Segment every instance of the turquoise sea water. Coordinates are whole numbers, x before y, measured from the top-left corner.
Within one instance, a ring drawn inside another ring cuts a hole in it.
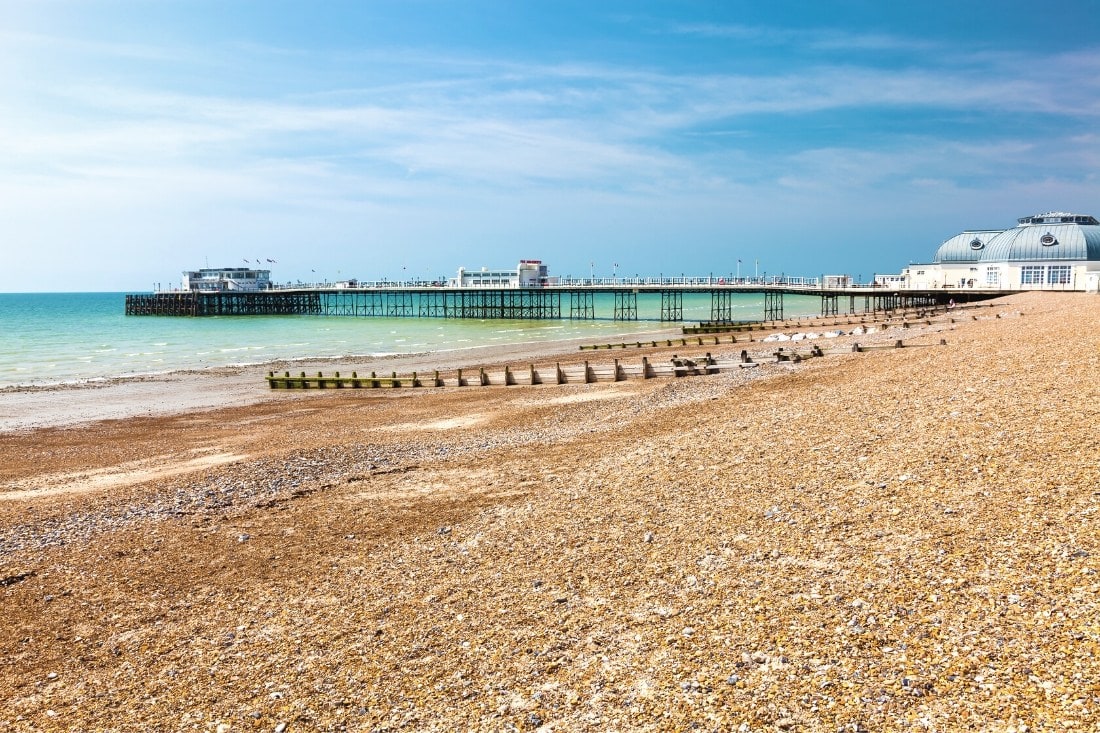
[[[612,296],[596,296],[594,320],[517,321],[420,318],[375,318],[295,316],[179,317],[124,316],[124,293],[0,294],[0,387],[65,383],[148,374],[317,357],[364,356],[442,351],[481,346],[576,339],[605,342],[617,335],[657,331],[680,325],[659,322],[659,298],[638,298],[639,321],[623,322],[612,321]],[[710,319],[710,295],[684,294],[683,305],[684,324]],[[763,312],[763,296],[746,294],[734,296],[735,319],[759,320]],[[816,297],[785,297],[784,307],[787,317],[816,314],[821,306]]]

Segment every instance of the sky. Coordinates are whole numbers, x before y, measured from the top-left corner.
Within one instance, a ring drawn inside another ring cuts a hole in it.
[[[276,282],[440,278],[465,268],[507,268],[521,259],[542,259],[554,276],[851,274],[864,280],[930,259],[941,242],[966,229],[1009,229],[1019,217],[1055,210],[1100,216],[1100,7],[1096,0],[1050,0],[1040,12],[1034,0],[898,3],[874,1],[418,0],[0,0],[0,291],[141,291],[178,286],[184,269],[264,265]]]

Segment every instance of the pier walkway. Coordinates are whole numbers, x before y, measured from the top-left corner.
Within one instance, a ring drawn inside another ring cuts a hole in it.
[[[711,298],[710,323],[734,323],[734,295],[763,294],[762,321],[782,320],[784,295],[815,296],[821,299],[821,316],[944,306],[953,301],[960,304],[999,297],[1011,291],[969,288],[965,289],[916,290],[877,286],[824,287],[814,278],[774,278],[767,281],[728,282],[720,278],[675,278],[656,282],[652,280],[503,288],[461,288],[424,285],[375,285],[352,287],[323,286],[289,287],[258,291],[179,291],[126,295],[125,315],[201,316],[280,315],[536,320],[588,320],[607,317],[617,321],[638,321],[639,302],[645,302],[662,322],[682,322],[684,294],[706,294]],[[609,296],[601,300],[611,302],[611,312],[597,312],[597,295]]]

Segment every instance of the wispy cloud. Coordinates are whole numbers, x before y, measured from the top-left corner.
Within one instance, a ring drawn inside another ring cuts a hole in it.
[[[654,221],[659,211],[728,224],[738,213],[782,205],[820,211],[852,201],[996,188],[1060,190],[1057,181],[1094,181],[1100,145],[1093,131],[1100,108],[1100,49],[953,47],[940,41],[864,32],[724,24],[680,23],[668,29],[680,39],[733,39],[756,48],[800,48],[800,53],[778,54],[774,63],[697,65],[581,58],[552,61],[528,56],[414,47],[304,48],[238,39],[208,48],[196,45],[154,46],[7,32],[0,41],[20,49],[20,75],[8,71],[0,84],[0,212],[34,230],[30,213],[68,207],[87,222],[98,216],[149,221],[178,210],[231,212],[252,223],[302,212],[300,227],[321,213],[347,226],[406,227],[418,211],[441,211],[489,226],[510,204],[531,217],[545,210],[600,226],[602,210],[618,206],[617,222]],[[28,60],[52,59],[40,67]]]
[[[668,26],[668,32],[679,35],[736,40],[757,45],[777,47],[795,47],[820,51],[849,51],[856,50],[897,52],[932,51],[941,48],[940,44],[926,40],[881,33],[858,33],[834,29],[800,29],[716,23],[679,23]]]

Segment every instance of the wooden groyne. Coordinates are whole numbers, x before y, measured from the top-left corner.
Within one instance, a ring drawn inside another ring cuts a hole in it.
[[[403,388],[538,385],[547,384],[583,384],[667,377],[706,376],[733,370],[755,367],[760,364],[746,350],[742,350],[738,360],[718,360],[709,353],[695,357],[672,356],[667,362],[654,362],[644,355],[637,364],[628,364],[619,359],[596,365],[586,361],[580,364],[563,366],[558,362],[552,367],[536,367],[533,363],[519,369],[508,366],[493,369],[481,368],[470,370],[458,369],[447,375],[435,370],[429,375],[416,372],[408,375],[370,373],[361,375],[356,371],[342,374],[338,371],[328,375],[321,372],[309,374],[303,371],[294,376],[287,370],[280,375],[270,371],[266,378],[270,389],[388,389]],[[781,345],[769,354],[775,363],[789,362],[799,363],[805,360],[843,353],[861,353],[873,350],[909,348],[932,344],[906,344],[900,339],[887,344],[863,345],[856,343],[850,347],[825,350],[816,345],[807,345],[802,351]],[[937,345],[947,345],[942,338]]]
[[[995,303],[972,303],[964,306],[951,307],[945,306],[930,308],[911,308],[896,310],[878,311],[874,310],[860,314],[854,313],[841,316],[811,316],[767,322],[761,321],[744,321],[726,322],[704,321],[695,326],[683,326],[682,331],[685,335],[742,333],[793,328],[826,328],[842,326],[895,325],[909,326],[919,324],[929,325],[934,322],[953,322],[964,317],[963,312],[970,309],[993,308]]]

